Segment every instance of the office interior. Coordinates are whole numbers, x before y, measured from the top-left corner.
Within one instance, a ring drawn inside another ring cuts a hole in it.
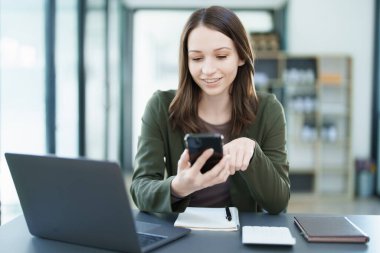
[[[22,212],[4,156],[5,152],[40,154],[50,154],[67,157],[84,157],[92,159],[117,161],[122,166],[128,184],[133,168],[133,159],[136,149],[141,117],[146,102],[155,90],[176,89],[179,39],[182,27],[190,13],[196,9],[213,5],[222,5],[235,11],[245,26],[255,50],[255,84],[257,89],[275,93],[283,104],[288,124],[288,145],[292,191],[288,212],[340,212],[380,214],[380,175],[378,171],[380,155],[380,98],[380,52],[380,0],[374,0],[254,0],[220,1],[128,0],[0,0],[0,149],[1,153],[0,184],[1,219],[4,224]]]

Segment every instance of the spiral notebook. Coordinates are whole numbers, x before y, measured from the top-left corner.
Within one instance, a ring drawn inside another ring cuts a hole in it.
[[[236,207],[229,207],[231,218],[229,221],[227,218],[226,208],[215,208],[193,207],[187,207],[185,212],[179,214],[173,226],[180,227],[189,228],[193,230],[200,230],[223,231],[235,231],[239,230],[240,225],[239,221],[238,210]]]

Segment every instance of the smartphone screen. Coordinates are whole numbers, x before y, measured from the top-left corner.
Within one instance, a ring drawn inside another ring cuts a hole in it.
[[[193,164],[204,151],[210,148],[213,148],[214,152],[212,156],[210,157],[202,168],[200,173],[205,173],[211,169],[222,159],[223,155],[223,135],[216,133],[203,133],[199,134],[187,134],[185,137],[186,146],[189,151],[190,159],[190,163]]]

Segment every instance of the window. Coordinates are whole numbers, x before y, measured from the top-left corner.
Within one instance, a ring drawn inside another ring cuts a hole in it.
[[[77,65],[77,16],[76,12],[77,8],[77,0],[60,0],[56,2],[56,44],[55,48],[56,60],[56,111],[56,154],[64,156],[76,156],[78,152],[78,98]]]
[[[21,211],[18,202],[18,198],[3,154],[6,152],[45,153],[45,115],[44,46],[44,0],[31,1],[25,0],[14,1],[10,0],[1,0],[0,17],[0,106],[1,111],[0,116],[1,163],[0,178],[0,197],[2,208],[2,215],[12,212],[16,214]]]

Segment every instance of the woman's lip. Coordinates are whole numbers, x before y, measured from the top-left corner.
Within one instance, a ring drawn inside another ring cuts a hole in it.
[[[210,78],[208,79],[201,79],[207,84],[212,84],[216,83],[223,78]]]

